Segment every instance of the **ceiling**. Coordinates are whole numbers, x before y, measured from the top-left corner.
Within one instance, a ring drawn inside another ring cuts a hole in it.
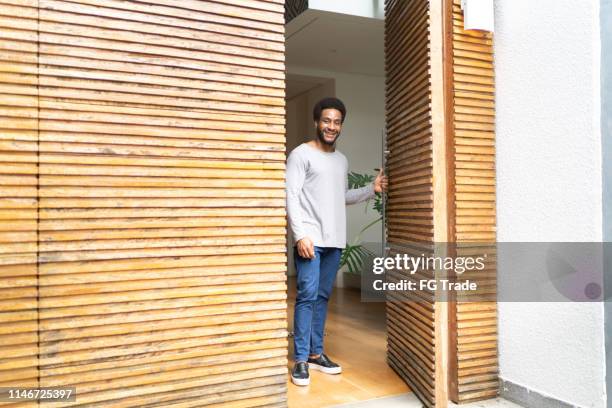
[[[286,27],[286,63],[290,74],[292,67],[302,67],[320,70],[346,72],[350,73],[380,76],[384,76],[384,21],[380,19],[360,17],[317,10],[309,9],[289,22]]]

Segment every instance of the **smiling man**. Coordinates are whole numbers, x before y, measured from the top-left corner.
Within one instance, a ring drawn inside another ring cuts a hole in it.
[[[315,105],[313,112],[316,139],[302,144],[293,150],[287,160],[286,184],[287,208],[289,222],[295,243],[294,256],[297,274],[297,293],[294,312],[294,331],[295,363],[291,375],[292,383],[302,386],[310,384],[309,367],[330,374],[339,374],[342,370],[340,366],[329,359],[323,352],[323,338],[328,302],[339,265],[341,252],[346,245],[346,205],[362,202],[374,196],[375,192],[386,191],[387,180],[381,171],[372,184],[359,189],[348,190],[348,162],[345,156],[336,149],[336,142],[341,133],[342,126],[346,117],[346,108],[338,98],[324,98]]]

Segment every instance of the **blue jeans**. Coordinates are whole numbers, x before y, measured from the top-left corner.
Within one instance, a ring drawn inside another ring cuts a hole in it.
[[[311,259],[303,258],[299,256],[296,249],[294,249],[294,257],[297,274],[297,292],[294,313],[294,339],[295,361],[307,361],[309,354],[317,355],[323,353],[323,339],[327,310],[328,300],[331,294],[334,281],[336,277],[342,250],[338,248],[326,247],[315,247],[315,258]]]

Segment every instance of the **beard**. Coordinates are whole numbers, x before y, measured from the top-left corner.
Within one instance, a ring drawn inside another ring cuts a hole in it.
[[[317,135],[320,142],[326,145],[333,146],[340,135],[340,132],[337,132],[335,137],[333,141],[330,141],[325,138],[325,135],[323,130],[319,129],[317,129]]]

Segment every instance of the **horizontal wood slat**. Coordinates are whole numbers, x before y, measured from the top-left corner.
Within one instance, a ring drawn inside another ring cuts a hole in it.
[[[38,100],[38,1],[16,2],[12,5],[0,4],[0,10],[8,10],[11,16],[22,16],[18,19],[0,18],[0,338],[0,386],[39,387],[39,353],[38,298],[39,294],[38,267],[38,172],[39,111]],[[16,406],[38,407],[38,402],[9,403],[0,401],[0,406]],[[22,151],[23,140],[27,140],[28,147]]]
[[[388,158],[387,169],[390,181],[387,205],[387,239],[390,249],[386,256],[394,257],[397,253],[419,256],[423,253],[430,253],[434,238],[433,164],[430,44],[430,5],[428,0],[418,1],[387,1],[385,5],[386,112]],[[409,386],[426,407],[436,406],[436,319],[434,294],[426,291],[388,292],[387,307],[388,363]],[[415,274],[396,270],[385,273],[389,282],[433,278],[433,271],[423,270]]]
[[[495,200],[496,194],[494,128],[495,118],[494,95],[493,34],[463,29],[463,13],[460,7],[460,0],[448,1],[448,15],[452,22],[450,41],[453,75],[451,81],[453,92],[452,111],[454,151],[454,240],[458,243],[457,256],[469,256],[475,253],[487,254],[486,269],[476,277],[467,273],[459,279],[471,279],[479,283],[479,293],[495,299],[496,289],[496,256],[492,246],[482,246],[482,242],[490,245],[496,241],[496,223]],[[464,403],[492,398],[498,395],[497,315],[495,302],[477,302],[458,292],[456,301],[450,304],[451,319],[454,323],[451,350],[453,372],[451,374],[451,399],[457,403]]]
[[[285,13],[284,11],[285,23],[287,24],[293,19],[308,9],[308,0],[285,0],[284,5]]]
[[[45,404],[49,406],[178,407],[205,406],[235,407],[286,406],[286,264],[284,182],[285,141],[284,6],[281,1],[243,0],[129,0],[0,0],[0,164],[0,242],[5,243],[0,250],[0,384],[76,386],[77,402]]]
[[[270,31],[257,29],[262,24],[282,28],[282,13],[258,8],[272,6],[259,1],[240,2],[244,7],[205,1],[167,2],[131,2],[131,11],[115,0],[99,4],[44,0],[41,4],[41,148],[41,234],[45,241],[41,243],[41,383],[75,385],[80,391],[78,404],[125,406],[200,406],[221,402],[255,407],[262,397],[282,404],[286,390],[280,379],[286,360],[285,263],[283,42]],[[228,26],[226,22],[197,18],[199,12],[227,16],[237,23],[247,15],[261,24]],[[67,319],[78,319],[67,329],[52,328]],[[272,255],[278,264],[262,263]],[[145,57],[133,58],[135,50]],[[278,78],[276,82],[257,78]]]

